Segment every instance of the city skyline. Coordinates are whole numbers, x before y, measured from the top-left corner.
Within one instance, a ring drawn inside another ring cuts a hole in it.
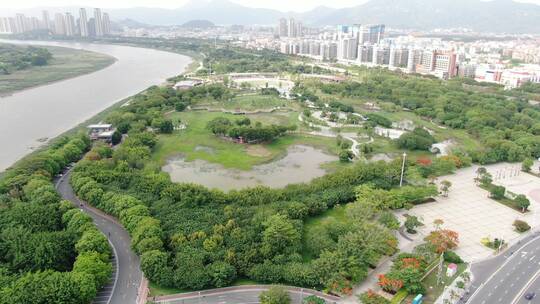
[[[125,0],[114,1],[114,2],[102,0],[93,1],[83,0],[75,2],[67,0],[49,0],[45,2],[37,0],[21,0],[16,3],[4,4],[0,4],[0,8],[17,10],[18,9],[41,8],[48,7],[52,8],[61,7],[86,7],[88,8],[98,6],[102,8],[109,8],[111,9],[120,8],[143,7],[156,8],[177,9],[190,2],[190,0],[175,1],[169,0],[149,1],[151,0],[137,0],[133,1]],[[370,0],[339,0],[330,2],[323,0],[304,0],[291,2],[286,0],[258,0],[254,1],[246,0],[229,0],[232,2],[249,7],[258,8],[265,8],[272,9],[284,12],[303,12],[308,11],[320,6],[324,6],[334,8],[344,8],[351,7],[363,4]],[[514,2],[529,3],[540,5],[540,0],[514,0]]]
[[[102,13],[101,8],[93,8],[93,17],[89,19],[85,8],[80,8],[78,18],[73,14],[69,12],[57,12],[53,15],[47,10],[41,11],[41,19],[34,16],[27,16],[21,13],[17,13],[13,16],[0,17],[0,33],[12,34],[16,34],[40,30],[45,30],[50,34],[71,37],[75,36],[86,37],[92,36],[99,37],[109,35],[111,32],[110,19],[108,13]]]

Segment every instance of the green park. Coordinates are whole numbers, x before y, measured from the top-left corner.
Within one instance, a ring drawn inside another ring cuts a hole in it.
[[[141,268],[150,283],[150,294],[154,296],[248,284],[274,284],[303,287],[346,298],[359,298],[366,304],[401,303],[419,294],[425,295],[425,303],[433,303],[451,284],[468,284],[468,244],[449,220],[424,219],[419,211],[434,205],[447,207],[461,183],[452,177],[468,175],[476,195],[513,213],[509,218],[528,214],[523,198],[506,197],[497,187],[497,172],[489,182],[487,168],[475,185],[476,167],[505,162],[527,164],[540,156],[540,110],[530,105],[520,92],[496,89],[488,93],[475,91],[461,79],[446,81],[380,69],[348,68],[345,76],[321,67],[314,69],[287,56],[267,51],[247,51],[229,47],[213,48],[204,43],[191,51],[204,52],[203,68],[131,96],[127,102],[99,115],[102,122],[114,125],[117,135],[111,145],[90,141],[86,134],[70,135],[20,161],[0,178],[1,231],[13,233],[15,240],[0,234],[0,282],[19,282],[0,289],[0,299],[16,296],[38,276],[47,276],[49,272],[63,275],[50,281],[93,282],[80,301],[87,303],[111,272],[109,247],[96,234],[95,227],[86,224],[89,220],[60,199],[51,182],[70,162],[77,162],[69,179],[77,197],[117,219],[131,236],[131,247],[141,260]],[[52,66],[56,60],[73,60],[61,49],[50,49]],[[39,256],[17,255],[33,244],[44,248]],[[174,89],[177,82],[195,79],[200,84],[186,89]],[[263,293],[261,297],[281,297],[279,288]],[[245,74],[235,85],[234,77],[247,72],[256,74],[252,83]],[[186,45],[162,43],[180,53]],[[47,222],[36,221],[39,213],[47,212]],[[361,286],[377,275],[373,285],[362,290]],[[410,248],[401,243],[404,236],[411,239]],[[333,81],[315,75],[341,76]],[[99,269],[90,269],[90,261],[103,266]],[[457,272],[445,275],[450,264]],[[94,58],[98,66],[108,60]],[[283,185],[265,181],[280,179]],[[178,183],[175,176],[188,177]]]

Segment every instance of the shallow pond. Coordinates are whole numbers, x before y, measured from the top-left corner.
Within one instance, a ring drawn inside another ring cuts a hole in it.
[[[215,164],[202,160],[197,160],[188,162],[182,157],[178,157],[170,158],[167,163],[162,169],[170,174],[172,181],[177,182],[189,182],[203,185],[210,188],[217,188],[225,191],[261,185],[277,188],[283,187],[289,184],[307,182],[317,177],[323,176],[326,172],[320,167],[324,163],[334,161],[338,159],[338,157],[327,154],[320,150],[309,146],[300,145],[296,145],[289,148],[285,157],[267,164],[255,166],[249,171],[225,168],[219,164]]]

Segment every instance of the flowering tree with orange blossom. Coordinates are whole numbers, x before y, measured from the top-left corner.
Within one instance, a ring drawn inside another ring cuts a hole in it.
[[[378,285],[384,290],[391,293],[395,293],[400,289],[403,287],[403,281],[398,279],[394,279],[389,277],[384,274],[380,274],[378,278]]]
[[[459,236],[457,232],[451,230],[445,229],[440,229],[431,232],[425,239],[427,241],[432,244],[435,248],[436,252],[440,254],[457,247],[459,243]]]

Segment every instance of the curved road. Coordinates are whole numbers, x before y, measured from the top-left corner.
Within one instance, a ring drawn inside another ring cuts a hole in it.
[[[152,300],[157,303],[164,304],[256,304],[260,303],[259,296],[261,292],[269,289],[270,285],[245,285],[243,286],[236,286],[221,288],[205,290],[197,292],[189,292],[158,297],[154,297]],[[290,297],[293,304],[301,304],[304,298],[311,295],[317,296],[325,300],[325,303],[330,304],[337,303],[340,299],[339,297],[321,293],[319,291],[303,288],[288,286],[284,286]]]
[[[143,275],[140,269],[140,261],[138,256],[132,252],[130,245],[131,241],[128,233],[114,218],[96,209],[89,206],[77,198],[69,182],[71,172],[70,168],[56,183],[56,187],[62,198],[70,201],[84,212],[92,217],[95,225],[101,231],[107,236],[114,252],[113,262],[113,266],[116,266],[111,282],[100,291],[93,303],[99,304],[128,304],[137,302],[138,290],[142,280]]]
[[[465,298],[459,303],[482,304],[540,304],[540,236],[535,233],[508,249],[502,254],[495,258],[484,261],[473,265],[472,270],[474,277],[471,291],[475,291],[469,299]],[[524,295],[529,292],[536,292],[536,297],[530,301],[524,299]]]

